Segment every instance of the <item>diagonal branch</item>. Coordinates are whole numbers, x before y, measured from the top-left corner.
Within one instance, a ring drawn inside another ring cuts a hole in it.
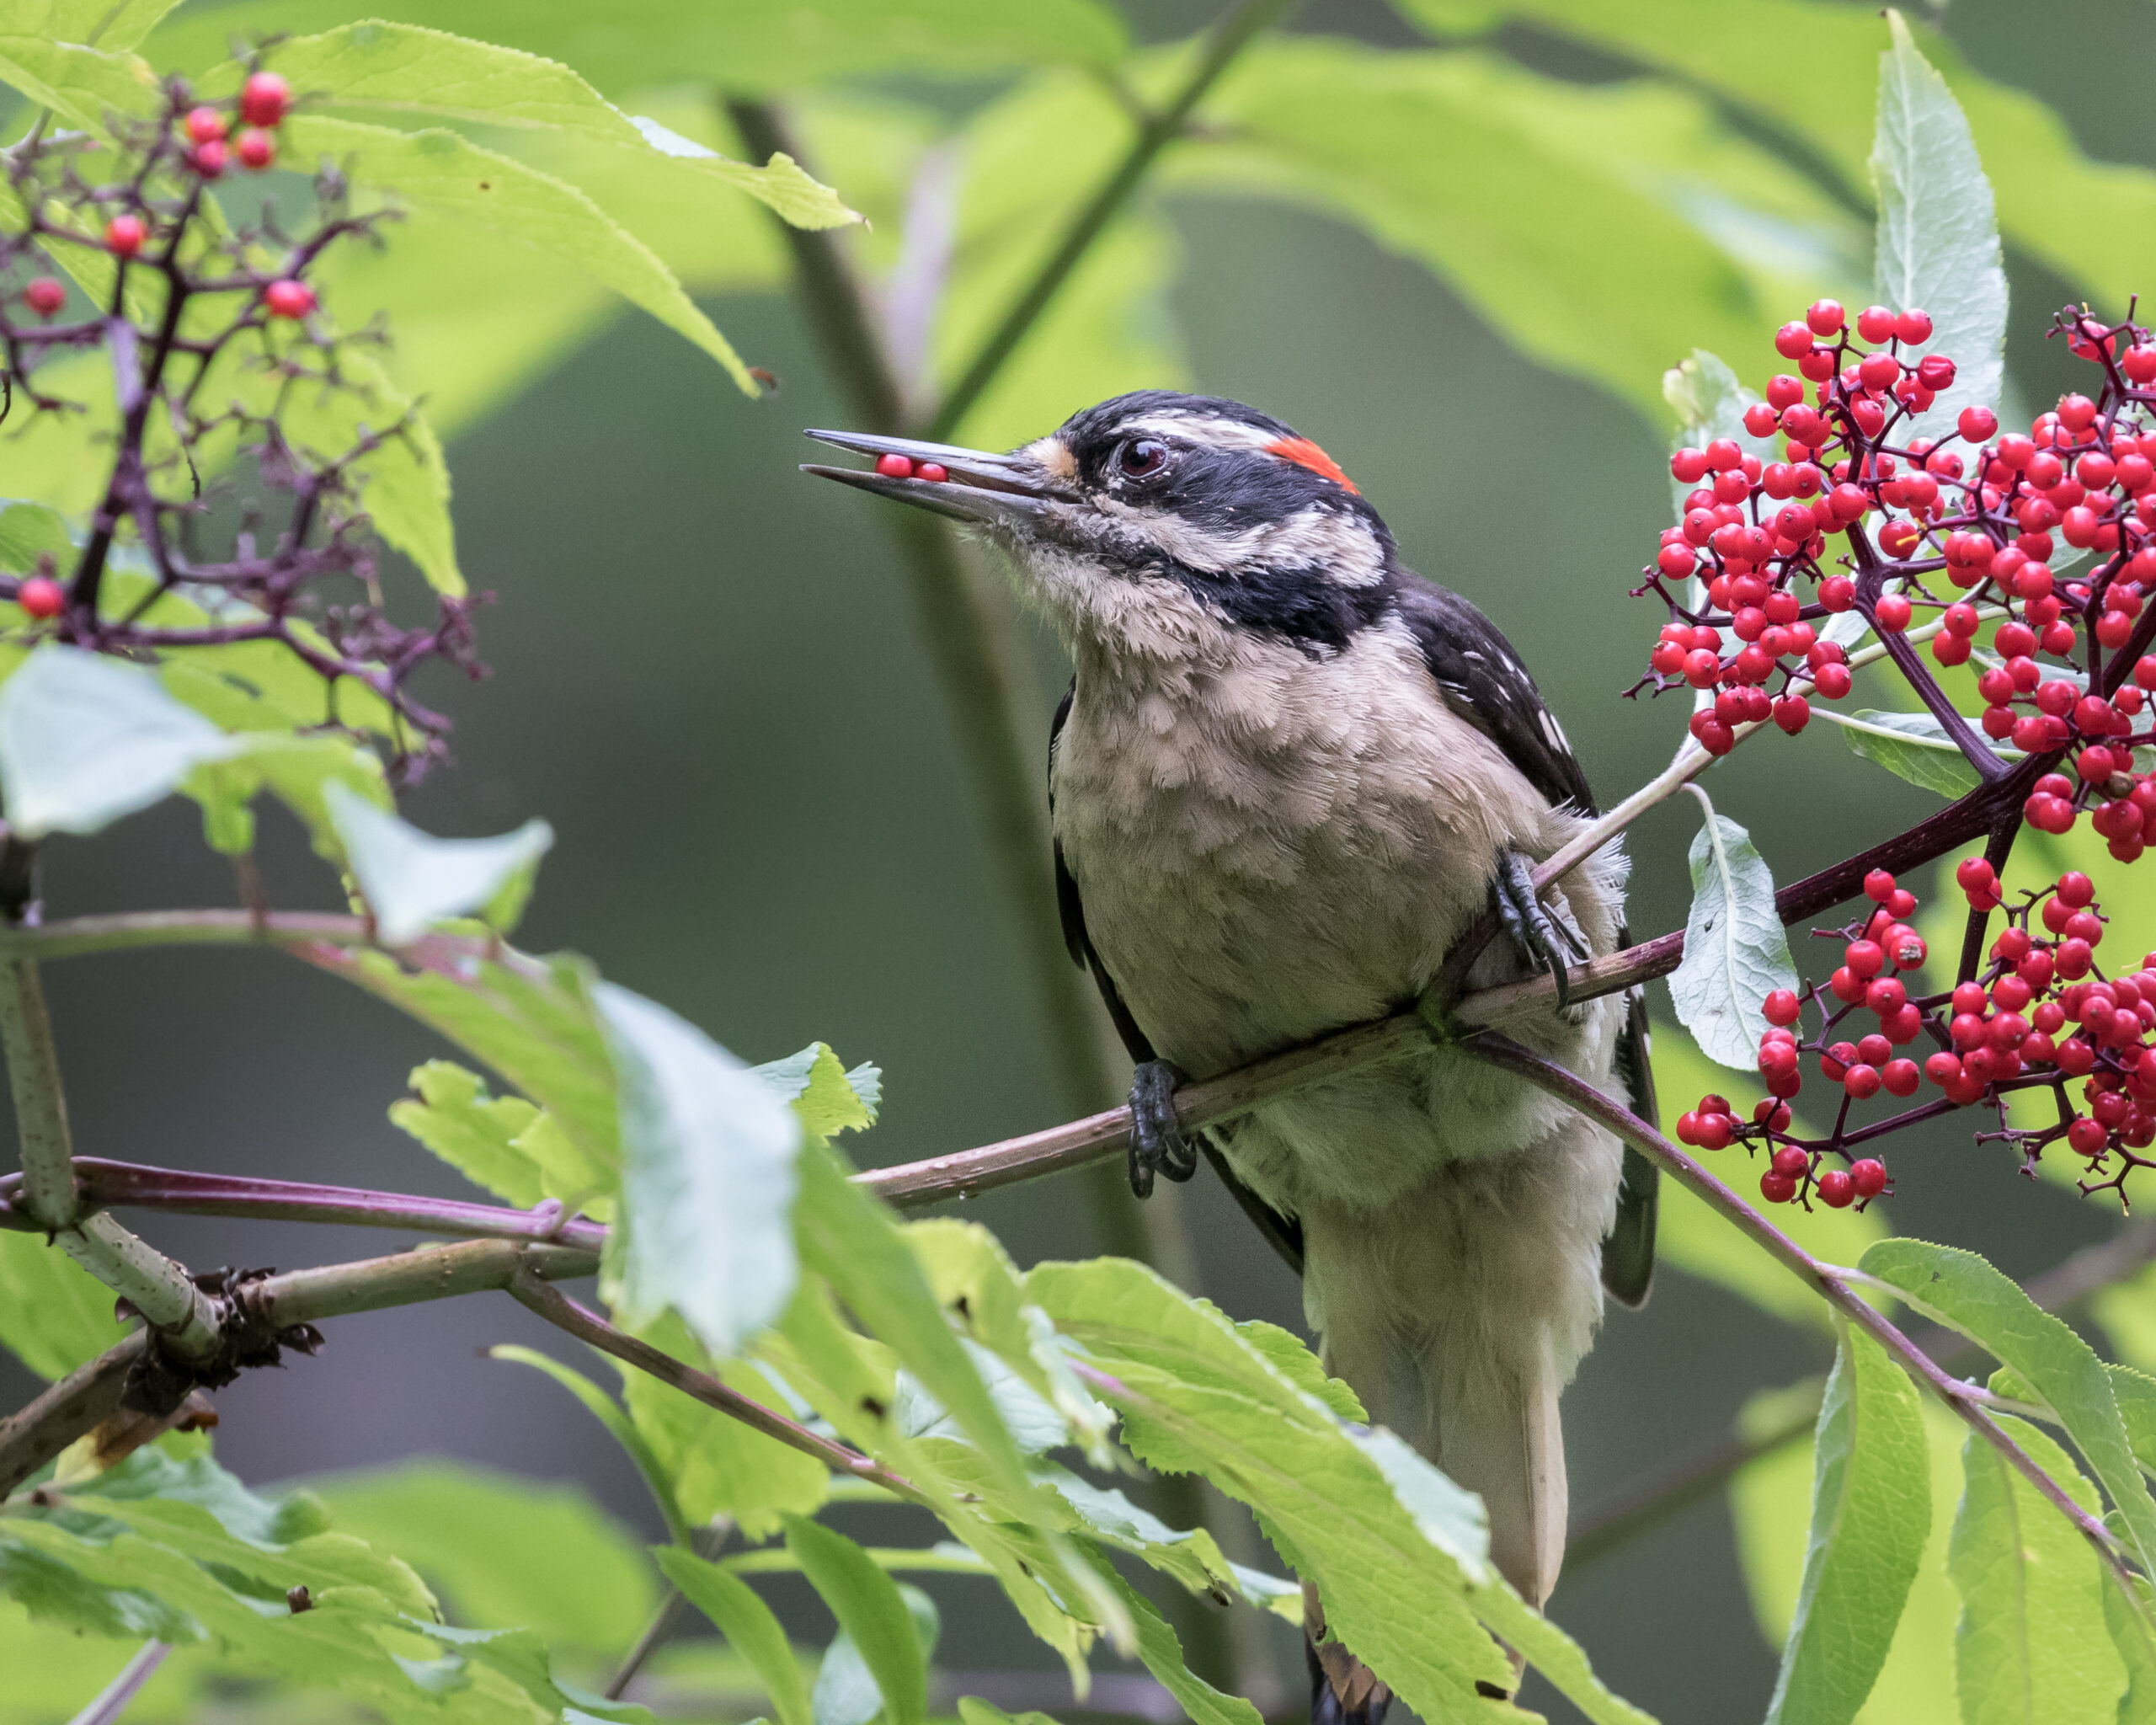
[[[1497,1033],[1486,1033],[1462,1045],[1493,1065],[1516,1074],[1599,1124],[1694,1192],[1753,1242],[1821,1295],[1842,1319],[1861,1329],[1970,1427],[2081,1533],[2132,1600],[2138,1599],[2134,1576],[2113,1536],[2099,1519],[2084,1509],[1997,1424],[1981,1400],[1860,1296],[1840,1272],[1813,1258],[1707,1170],[1647,1124],[1572,1074]]]

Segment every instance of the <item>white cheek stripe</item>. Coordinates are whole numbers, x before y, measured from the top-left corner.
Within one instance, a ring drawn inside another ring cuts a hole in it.
[[[1105,497],[1097,503],[1102,512],[1126,526],[1135,537],[1189,567],[1207,574],[1228,574],[1250,565],[1311,566],[1326,569],[1336,585],[1359,588],[1378,585],[1384,579],[1384,553],[1370,527],[1353,512],[1313,505],[1278,522],[1259,523],[1232,533],[1209,533],[1168,512],[1142,508]]]

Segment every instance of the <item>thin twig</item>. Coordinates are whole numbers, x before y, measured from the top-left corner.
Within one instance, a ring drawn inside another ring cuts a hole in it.
[[[172,1650],[170,1644],[153,1639],[143,1644],[104,1690],[74,1717],[69,1725],[113,1725],[136,1694],[160,1667]]]
[[[1579,1078],[1502,1035],[1486,1032],[1463,1045],[1479,1057],[1515,1074],[1597,1121],[1694,1192],[1773,1258],[1817,1291],[1844,1319],[1865,1332],[1989,1445],[2084,1536],[2130,1599],[2137,1599],[2133,1576],[2113,1535],[2012,1440],[1973,1396],[1858,1293],[1842,1273],[1813,1258],[1703,1167],[1644,1123]]]
[[[1574,1567],[1603,1554],[1715,1491],[1754,1461],[1805,1435],[1812,1430],[1817,1408],[1817,1397],[1768,1425],[1742,1418],[1725,1430],[1712,1433],[1619,1485],[1582,1510],[1567,1541],[1568,1561]],[[2069,1310],[2100,1290],[2139,1273],[2156,1255],[2156,1220],[2135,1222],[2105,1242],[2084,1248],[2029,1282],[2024,1290],[2037,1306],[2053,1312]],[[1952,1368],[1981,1351],[1965,1337],[1943,1328],[1914,1335],[1914,1344],[1943,1366]]]
[[[672,1634],[687,1608],[686,1596],[670,1583],[661,1604],[603,1690],[607,1700],[621,1700],[648,1659]],[[690,1548],[696,1556],[708,1561],[719,1556],[735,1527],[732,1519],[722,1516],[691,1534]]]
[[[848,1445],[823,1437],[731,1389],[718,1379],[692,1368],[625,1332],[537,1278],[512,1278],[506,1285],[512,1296],[542,1318],[595,1348],[622,1359],[774,1439],[816,1458],[838,1473],[877,1484],[909,1502],[931,1508],[928,1499],[910,1482]]]

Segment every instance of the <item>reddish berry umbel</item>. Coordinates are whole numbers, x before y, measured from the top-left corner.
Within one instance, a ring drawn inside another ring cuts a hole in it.
[[[2006,923],[1976,975],[1942,993],[1926,993],[1917,977],[1929,954],[1909,922],[1918,901],[1889,872],[1875,868],[1864,881],[1867,914],[1836,932],[1843,960],[1822,986],[1771,991],[1760,1001],[1759,1071],[1768,1092],[1743,1119],[1723,1097],[1707,1095],[1677,1123],[1681,1140],[1712,1151],[1741,1142],[1769,1151],[1760,1191],[1769,1203],[1817,1199],[1832,1208],[1865,1204],[1891,1189],[1884,1162],[1852,1150],[1892,1123],[1863,1120],[1854,1107],[1883,1095],[1895,1102],[1915,1096],[1927,1083],[1949,1103],[1967,1108],[2019,1089],[2048,1087],[2059,1097],[2058,1124],[2001,1132],[2031,1163],[2057,1141],[2085,1159],[2084,1191],[2120,1188],[2132,1167],[2156,1166],[2141,1153],[2156,1143],[2156,952],[2133,970],[2104,979],[2096,964],[2106,925],[2089,876],[2072,870],[2009,908],[1992,864],[1976,857],[1958,865],[1955,881],[1974,911],[2006,911]],[[1801,1092],[1807,1056],[1822,1079],[1841,1091],[1833,1131],[1823,1139],[1792,1136],[1789,1099]],[[1804,1039],[1801,1023],[1811,1008],[1820,1017],[1817,1034]]]
[[[1806,724],[1812,699],[1841,700],[1853,686],[1845,652],[1817,636],[1827,618],[1856,608],[1884,636],[1922,633],[1935,665],[1976,672],[1983,731],[2025,753],[2058,753],[2062,766],[2032,790],[2024,813],[2041,830],[2066,832],[2084,811],[2121,861],[2156,841],[2156,788],[2135,766],[2134,748],[2153,741],[2148,708],[2156,686],[2156,654],[2127,665],[2122,653],[2147,638],[2143,613],[2156,580],[2156,344],[2139,325],[2101,326],[2072,307],[2057,320],[2073,351],[2104,368],[2095,396],[2068,395],[2021,435],[2003,435],[1990,407],[1967,406],[1940,441],[1912,436],[1908,424],[1955,381],[1951,357],[1912,351],[1931,338],[1932,321],[1922,310],[1868,307],[1851,319],[1838,303],[1822,300],[1777,333],[1775,348],[1799,375],[1778,374],[1744,417],[1750,435],[1783,435],[1782,460],[1765,460],[1727,438],[1675,453],[1671,472],[1692,490],[1638,590],[1658,594],[1670,611],[1641,686],[1716,692],[1691,718],[1691,733],[1710,753],[1726,754],[1743,728],[1770,719],[1791,734]],[[2090,573],[2060,579],[2049,563],[2057,542],[2099,554]],[[2079,656],[2084,668],[2067,676],[2043,662]]]

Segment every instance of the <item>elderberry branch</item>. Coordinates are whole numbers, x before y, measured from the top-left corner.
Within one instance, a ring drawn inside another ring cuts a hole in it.
[[[2131,1600],[2137,1600],[2136,1578],[2111,1532],[2013,1441],[1973,1395],[1854,1290],[1852,1274],[1818,1261],[1654,1129],[1576,1076],[1503,1036],[1486,1032],[1464,1046],[1501,1070],[1513,1072],[1598,1123],[1693,1192],[1826,1300],[1840,1321],[1862,1330],[1988,1445],[2081,1534]],[[1910,1300],[1905,1291],[1891,1290],[1897,1299]]]

